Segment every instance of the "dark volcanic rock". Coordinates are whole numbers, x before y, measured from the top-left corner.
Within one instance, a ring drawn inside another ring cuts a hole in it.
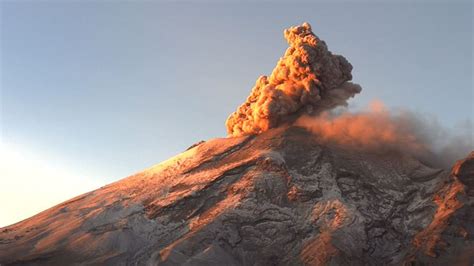
[[[472,153],[465,159],[457,162],[453,169],[453,173],[465,186],[466,184],[466,190],[470,195],[474,195],[474,152],[470,152]]]
[[[324,145],[304,129],[291,127],[270,130],[255,137],[216,139],[201,143],[180,155],[135,175],[70,200],[19,223],[0,229],[0,264],[5,265],[68,265],[72,264],[129,265],[335,265],[396,265],[416,263],[447,265],[473,265],[473,253],[474,213],[472,196],[466,194],[472,187],[472,156],[455,167],[453,173],[424,165],[414,158],[394,152],[368,152],[348,150],[338,146]]]

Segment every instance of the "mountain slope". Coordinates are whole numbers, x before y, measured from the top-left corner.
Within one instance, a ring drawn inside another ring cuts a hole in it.
[[[141,265],[145,264],[174,265],[312,265],[331,264],[342,265],[389,264],[396,265],[413,262],[468,265],[473,262],[474,246],[472,239],[474,225],[472,192],[462,182],[471,185],[473,155],[457,165],[452,173],[438,169],[432,169],[414,158],[395,152],[366,152],[321,142],[309,132],[300,127],[279,127],[255,136],[215,139],[200,144],[173,158],[135,175],[70,200],[19,223],[0,229],[0,263],[7,265],[65,265],[74,264]]]
[[[374,115],[346,115],[337,123],[326,113],[337,106],[346,105],[348,99],[361,92],[361,86],[351,82],[352,65],[342,56],[331,53],[325,42],[315,35],[307,22],[283,31],[289,46],[270,76],[260,76],[247,100],[225,121],[230,138],[215,139],[194,145],[182,154],[135,175],[70,200],[19,223],[0,229],[0,265],[69,265],[73,264],[112,265],[390,265],[410,264],[472,265],[474,250],[472,238],[474,231],[473,189],[474,185],[474,153],[456,164],[452,172],[432,167],[426,161],[430,152],[408,123],[395,123],[389,114],[380,110]],[[296,126],[303,115],[311,115],[311,123],[303,127]]]

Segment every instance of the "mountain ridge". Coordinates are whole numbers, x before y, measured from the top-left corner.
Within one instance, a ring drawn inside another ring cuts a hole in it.
[[[454,174],[442,169],[434,169],[398,152],[378,154],[320,142],[316,137],[303,128],[289,126],[272,129],[259,135],[233,138],[215,139],[204,142],[168,160],[134,175],[72,199],[21,222],[1,229],[0,236],[0,263],[7,265],[36,264],[59,265],[79,263],[117,265],[206,265],[213,263],[232,265],[303,265],[346,264],[359,265],[396,264],[415,262],[457,262],[459,252],[468,257],[465,262],[473,259],[465,250],[472,249],[472,197],[464,193],[466,187]],[[464,162],[455,169],[462,169]]]
[[[316,36],[307,22],[283,31],[289,46],[270,76],[260,76],[247,100],[225,121],[229,137],[198,142],[180,154],[131,176],[74,198],[18,223],[0,229],[0,265],[327,265],[472,265],[474,261],[474,152],[464,160],[458,161],[451,171],[439,167],[439,161],[450,160],[432,152],[431,141],[420,129],[420,121],[408,116],[394,116],[379,102],[374,103],[370,112],[340,113],[332,108],[347,105],[347,100],[362,91],[361,86],[352,82],[352,66],[343,56],[330,53],[325,42]]]

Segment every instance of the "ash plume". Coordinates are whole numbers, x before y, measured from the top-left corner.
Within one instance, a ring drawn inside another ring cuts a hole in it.
[[[455,131],[449,130],[441,126],[437,121],[406,110],[390,111],[379,101],[373,101],[367,110],[358,112],[338,111],[326,111],[316,116],[302,116],[293,124],[310,130],[321,142],[338,144],[347,148],[383,153],[387,151],[396,151],[410,155],[432,166],[446,168],[450,168],[454,162],[464,157],[474,149],[474,144],[470,136],[472,129],[470,122]]]
[[[403,110],[398,112],[387,110],[382,102],[373,102],[367,111],[353,113],[346,111],[341,113],[333,109],[339,106],[347,106],[348,99],[361,92],[361,86],[350,82],[352,66],[343,56],[331,54],[326,44],[313,33],[308,22],[298,26],[292,27],[284,31],[284,36],[288,43],[289,47],[269,77],[263,76],[259,77],[249,97],[226,121],[227,132],[231,136],[237,136],[258,134],[284,124],[292,124],[305,127],[315,134],[321,141],[332,142],[349,148],[369,150],[381,152],[388,151],[396,151],[412,155],[425,162],[437,167],[449,167],[457,160],[464,157],[474,148],[471,137],[472,125],[467,129],[452,133],[442,127],[438,124],[418,114]]]
[[[246,101],[233,113],[229,117],[226,122],[227,131],[229,135],[234,136],[257,134],[276,127],[286,122],[292,121],[303,113],[314,114],[342,105],[347,105],[345,101],[361,91],[361,86],[349,82],[352,78],[352,65],[342,56],[333,54],[329,51],[325,42],[319,39],[311,30],[311,26],[306,22],[301,25],[284,30],[284,36],[290,46],[279,61],[270,76],[260,76]]]

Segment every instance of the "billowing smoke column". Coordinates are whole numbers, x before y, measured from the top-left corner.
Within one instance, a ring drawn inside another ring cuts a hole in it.
[[[260,76],[245,103],[240,106],[236,112],[232,113],[226,121],[226,125],[229,135],[236,136],[258,134],[287,122],[293,120],[303,113],[313,114],[333,108],[339,105],[346,105],[346,100],[353,96],[361,91],[361,87],[348,81],[352,79],[351,71],[353,66],[342,56],[332,54],[328,49],[324,41],[320,40],[311,30],[311,26],[306,22],[300,26],[292,27],[284,31],[284,35],[290,46],[280,60],[270,76]]]

